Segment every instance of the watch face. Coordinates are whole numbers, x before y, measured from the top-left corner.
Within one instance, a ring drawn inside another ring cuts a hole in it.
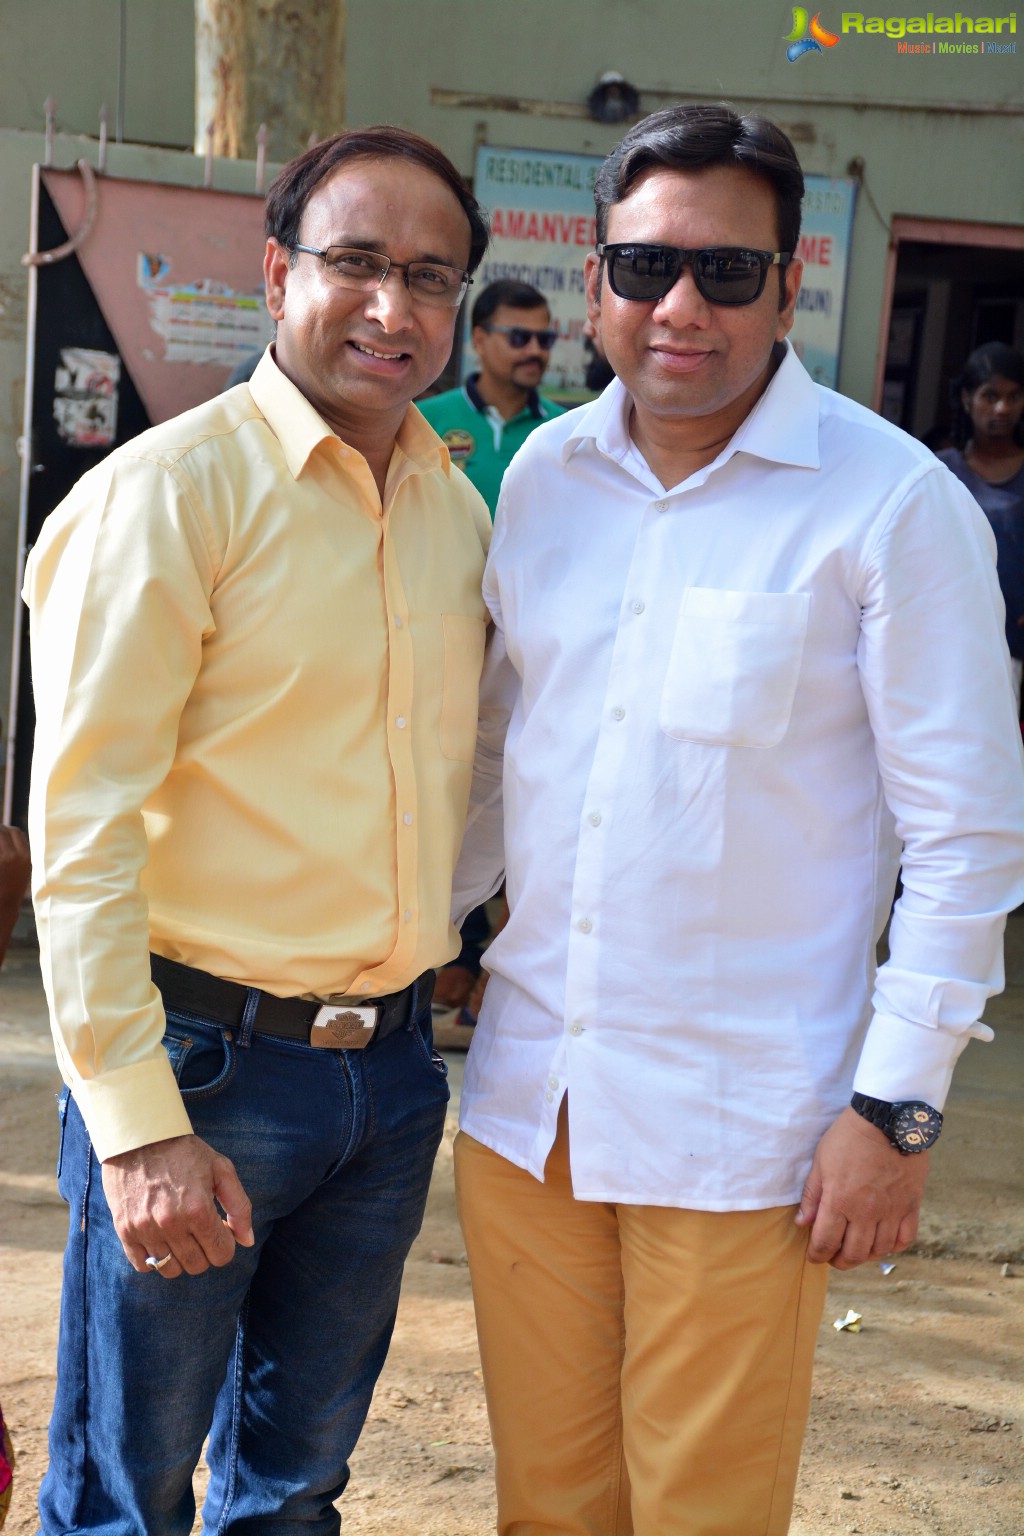
[[[900,1150],[909,1153],[922,1152],[931,1147],[937,1139],[942,1127],[942,1114],[927,1104],[922,1102],[908,1102],[898,1106],[890,1125],[891,1134]]]

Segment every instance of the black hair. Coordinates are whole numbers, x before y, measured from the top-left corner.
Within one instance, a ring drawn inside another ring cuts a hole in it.
[[[633,126],[601,166],[594,189],[598,243],[606,241],[609,207],[624,200],[644,174],[652,169],[691,170],[731,165],[754,172],[771,186],[775,200],[779,250],[792,255],[799,241],[804,177],[791,140],[778,126],[760,115],[739,115],[725,104],[692,104],[669,107],[655,112]],[[784,269],[780,269],[781,294],[785,294]]]
[[[470,324],[474,327],[484,325],[501,305],[521,310],[544,306],[550,314],[550,307],[544,294],[528,283],[510,279],[500,279],[486,286],[477,297],[472,308]]]
[[[471,242],[467,271],[474,273],[486,250],[490,232],[486,216],[472,193],[468,190],[454,165],[435,144],[410,131],[389,125],[380,125],[339,133],[320,142],[287,164],[276,177],[266,197],[265,224],[267,238],[276,238],[283,247],[290,250],[298,239],[302,213],[313,190],[341,164],[362,159],[404,159],[414,162],[441,179],[452,191],[470,222]]]
[[[1001,342],[992,341],[975,348],[968,357],[960,375],[953,379],[950,386],[952,413],[950,434],[954,446],[962,450],[972,436],[972,420],[962,401],[963,392],[971,394],[992,377],[1002,377],[1024,387],[1024,354]],[[1024,420],[1016,426],[1015,441],[1024,446]]]

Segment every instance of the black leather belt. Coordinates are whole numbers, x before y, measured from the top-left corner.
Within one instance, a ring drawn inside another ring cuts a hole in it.
[[[191,1012],[231,1029],[240,1028],[251,992],[256,1000],[252,1027],[256,1033],[303,1042],[320,1049],[361,1049],[405,1026],[418,1011],[430,1004],[435,972],[427,971],[402,991],[377,999],[355,1001],[281,998],[218,977],[151,953],[151,975],[169,1009]]]

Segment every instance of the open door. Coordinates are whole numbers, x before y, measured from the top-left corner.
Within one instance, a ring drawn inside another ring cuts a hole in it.
[[[995,339],[1024,352],[1024,228],[953,221],[896,217],[893,222],[875,380],[874,409],[932,447],[945,447],[950,420],[950,385],[974,347]]]

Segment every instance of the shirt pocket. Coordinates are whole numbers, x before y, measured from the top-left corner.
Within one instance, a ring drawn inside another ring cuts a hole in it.
[[[444,757],[451,760],[472,763],[475,752],[478,718],[479,684],[484,654],[486,628],[483,620],[468,615],[442,614],[444,653],[443,685],[440,724],[440,748]]]
[[[691,587],[684,590],[660,705],[659,722],[669,737],[701,744],[764,748],[780,743],[789,725],[803,657],[810,607],[810,592],[769,593],[732,591]]]

